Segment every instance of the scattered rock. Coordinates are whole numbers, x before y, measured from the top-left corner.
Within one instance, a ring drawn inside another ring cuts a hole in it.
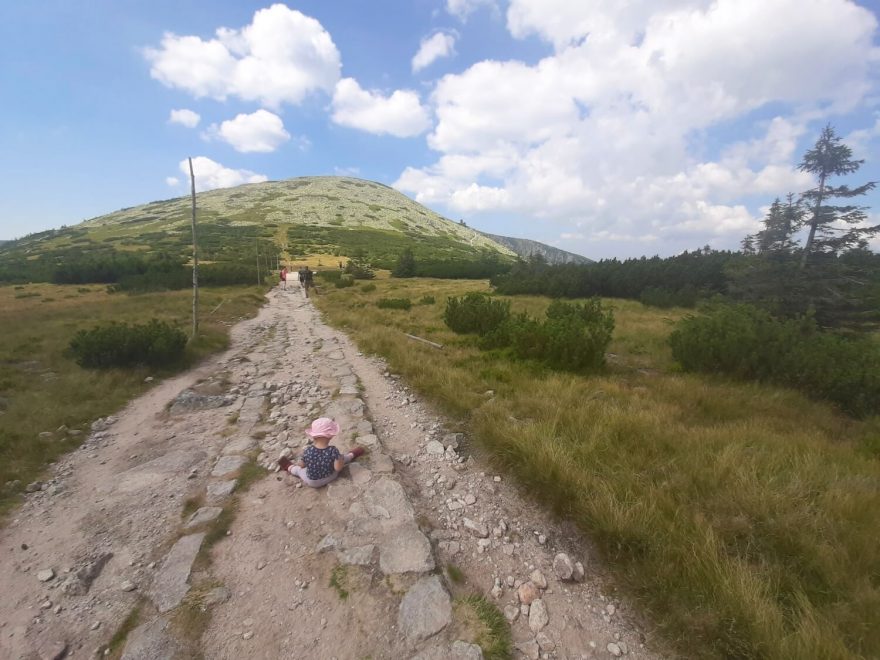
[[[539,632],[536,636],[535,640],[538,644],[542,652],[547,653],[552,652],[556,647],[555,643],[550,639],[550,637],[543,632]]]
[[[619,657],[622,655],[622,651],[617,643],[612,642],[607,645],[606,649],[611,655],[615,657]]]
[[[435,456],[443,455],[445,451],[443,444],[436,440],[432,440],[426,444],[426,450],[427,454]]]
[[[545,578],[543,574],[540,570],[536,569],[530,575],[530,579],[538,588],[543,590],[547,588],[547,583]]]
[[[535,600],[530,604],[529,621],[529,626],[533,633],[539,633],[549,622],[549,615],[543,600],[539,598]]]
[[[564,553],[559,553],[554,557],[553,564],[554,573],[559,580],[566,581],[572,581],[575,569],[572,561],[568,555]]]
[[[504,614],[506,619],[510,624],[517,620],[520,614],[520,609],[515,605],[507,605],[504,609]]]
[[[468,518],[463,518],[462,523],[463,527],[476,537],[481,538],[485,538],[489,536],[489,531],[486,525],[482,523],[474,521]]]
[[[518,597],[521,603],[528,605],[540,597],[540,592],[535,584],[529,580],[520,585],[517,591]]]
[[[49,568],[40,571],[37,573],[37,577],[40,582],[47,582],[51,580],[55,577],[55,573],[53,569]]]
[[[136,585],[132,582],[127,580],[121,583],[120,588],[123,592],[130,592],[136,590]]]
[[[516,648],[521,652],[524,657],[530,660],[538,660],[540,657],[540,652],[538,644],[533,638],[516,644]]]

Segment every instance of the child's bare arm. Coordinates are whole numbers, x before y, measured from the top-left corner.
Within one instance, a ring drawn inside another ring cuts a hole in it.
[[[345,465],[344,460],[340,457],[341,458],[337,458],[334,462],[334,469],[336,472],[340,472],[343,468]]]
[[[306,466],[303,460],[301,458],[297,463],[298,467],[303,468],[307,467]]]

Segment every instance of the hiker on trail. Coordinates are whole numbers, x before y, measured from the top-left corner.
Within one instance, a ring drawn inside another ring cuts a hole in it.
[[[312,439],[313,443],[307,446],[299,460],[295,464],[288,457],[283,457],[278,460],[278,464],[281,470],[300,478],[305,485],[316,488],[326,485],[336,479],[343,468],[354,459],[362,455],[365,451],[363,447],[355,447],[343,455],[335,446],[330,444],[331,439],[339,433],[340,429],[339,424],[329,418],[318,418],[313,421],[306,433]]]
[[[282,288],[286,290],[286,284],[288,272],[286,265],[280,270],[280,283]]]
[[[300,275],[306,299],[309,297],[309,290],[313,285],[313,272],[306,265]]]

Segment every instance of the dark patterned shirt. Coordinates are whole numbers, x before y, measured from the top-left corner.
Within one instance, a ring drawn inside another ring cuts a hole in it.
[[[307,470],[308,478],[312,480],[319,480],[330,476],[335,473],[334,463],[341,455],[339,451],[335,446],[331,445],[323,449],[318,448],[314,445],[310,445],[304,450],[302,458]]]

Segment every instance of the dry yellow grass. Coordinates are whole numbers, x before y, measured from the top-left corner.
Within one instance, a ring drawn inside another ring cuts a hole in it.
[[[488,288],[484,281],[378,280],[376,290],[368,293],[357,287],[330,291],[316,300],[330,321],[350,332],[364,350],[385,356],[392,368],[467,426],[488,458],[507,468],[533,495],[563,517],[573,519],[596,540],[622,583],[652,616],[665,639],[696,658],[870,658],[880,656],[880,484],[880,420],[857,422],[790,390],[678,373],[665,340],[683,310],[652,310],[631,301],[615,301],[617,326],[606,373],[592,377],[555,373],[534,364],[511,361],[502,354],[478,351],[473,338],[453,334],[441,321],[446,297]],[[376,309],[375,301],[383,297],[409,297],[414,303],[426,294],[436,297],[435,305],[416,305],[409,311]],[[541,314],[548,299],[513,298],[513,309]],[[405,331],[445,345],[442,351],[403,338]]]
[[[78,445],[81,440],[58,432],[53,438],[39,438],[40,432],[53,432],[61,426],[86,431],[90,421],[113,412],[149,386],[143,382],[147,375],[162,376],[144,369],[83,370],[64,354],[75,331],[110,321],[142,323],[154,317],[180,326],[186,333],[190,331],[191,291],[181,291],[136,295],[108,294],[104,286],[34,284],[0,288],[0,408],[0,515],[14,502],[18,492],[54,458]],[[237,320],[253,315],[263,300],[263,289],[239,287],[202,289],[200,337],[187,348],[190,362],[227,346],[227,328]],[[15,480],[21,483],[16,487],[6,485]]]

